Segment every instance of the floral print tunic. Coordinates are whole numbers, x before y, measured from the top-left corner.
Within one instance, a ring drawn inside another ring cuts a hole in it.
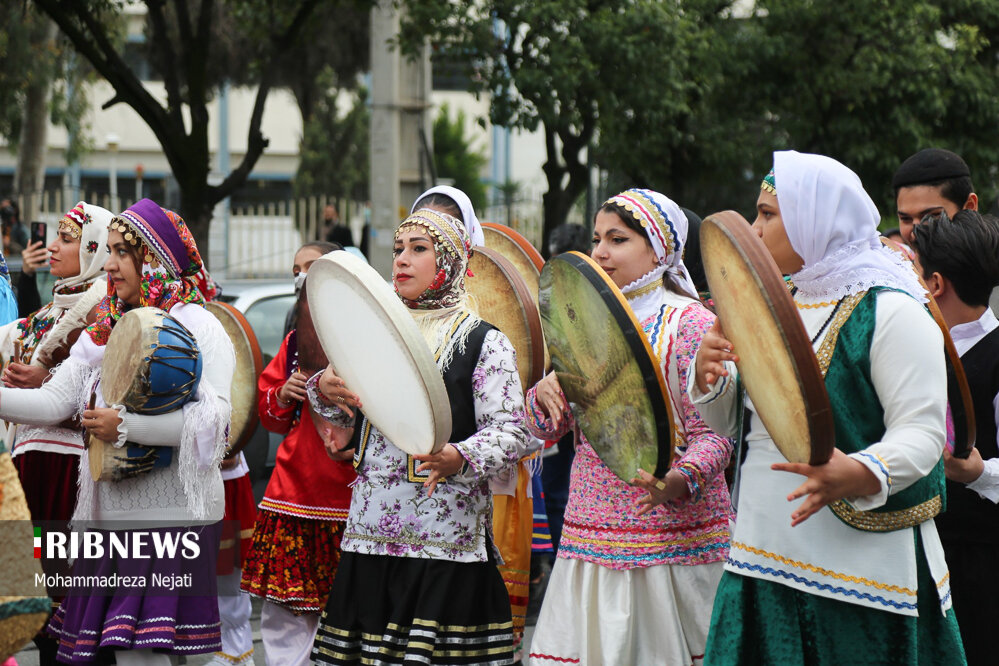
[[[461,562],[483,562],[487,560],[486,544],[491,542],[491,519],[492,505],[488,479],[506,470],[540,444],[529,437],[524,423],[523,394],[518,374],[514,349],[505,335],[494,329],[485,335],[472,375],[477,432],[463,441],[452,443],[466,460],[463,469],[438,484],[432,497],[428,497],[423,478],[413,476],[412,472],[419,464],[385,438],[379,430],[365,421],[360,426],[367,441],[360,461],[342,546],[342,550],[367,554],[451,560]],[[351,425],[351,419],[335,406],[324,402],[317,393],[318,374],[309,381],[310,398],[320,414],[337,425]]]

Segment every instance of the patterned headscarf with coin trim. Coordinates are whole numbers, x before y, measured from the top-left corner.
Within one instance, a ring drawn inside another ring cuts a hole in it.
[[[128,243],[138,250],[140,261],[140,306],[153,306],[168,312],[177,302],[204,304],[205,298],[199,287],[198,275],[202,270],[203,264],[194,239],[182,218],[172,211],[164,209],[148,198],[138,201],[111,221],[110,230],[120,232]],[[112,284],[109,280],[108,295],[98,306],[96,323],[86,330],[96,344],[105,345],[115,323],[130,307],[119,299]]]
[[[434,280],[425,292],[415,301],[400,296],[405,304],[411,309],[430,310],[453,307],[462,304],[466,295],[465,278],[468,273],[468,262],[471,250],[471,242],[464,224],[455,217],[442,212],[427,208],[421,208],[410,215],[401,223],[395,234],[396,238],[402,233],[416,228],[426,231],[433,243],[436,260],[437,273]]]

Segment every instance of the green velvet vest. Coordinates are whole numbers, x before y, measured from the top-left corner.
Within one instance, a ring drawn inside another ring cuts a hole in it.
[[[877,293],[886,288],[873,288],[867,292],[845,298],[830,325],[830,329],[816,354],[825,379],[834,417],[836,447],[847,454],[856,453],[881,440],[885,433],[884,412],[871,378],[870,353],[875,325]],[[884,532],[912,527],[932,518],[944,509],[945,495],[945,478],[942,458],[929,474],[904,490],[890,495],[884,506],[868,511],[858,511],[842,499],[829,507],[842,521],[855,528],[867,531]]]

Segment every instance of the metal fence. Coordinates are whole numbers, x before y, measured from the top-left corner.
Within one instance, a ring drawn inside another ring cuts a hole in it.
[[[215,209],[209,233],[210,250],[205,260],[212,273],[225,278],[260,278],[285,277],[289,274],[295,252],[303,242],[322,238],[326,232],[323,226],[323,208],[331,201],[321,197],[303,197],[230,209],[221,202]],[[510,225],[540,248],[542,225],[540,198],[520,194],[508,206],[504,203],[484,207],[479,214],[480,220]],[[35,219],[48,222],[50,238],[54,235],[57,223],[69,208],[80,199],[69,201],[71,194],[66,188],[42,192],[29,202],[22,199],[18,203],[22,211],[35,210],[32,219],[22,214],[22,220]],[[340,219],[350,226],[356,243],[360,243],[362,230],[366,219],[366,201],[337,201]],[[107,193],[83,192],[79,198],[114,211],[117,205]]]

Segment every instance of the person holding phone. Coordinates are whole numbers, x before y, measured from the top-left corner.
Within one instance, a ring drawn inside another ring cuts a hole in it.
[[[44,239],[46,223],[32,222],[31,227],[32,243],[24,254],[43,257],[35,266],[45,264],[51,252],[51,273],[57,278],[50,302],[27,317],[19,319],[0,329],[0,350],[5,366],[0,378],[4,386],[15,388],[38,388],[49,378],[51,370],[65,359],[85,326],[95,322],[93,310],[108,292],[103,270],[111,212],[81,201],[60,220],[56,237],[48,249],[37,247],[36,238]],[[79,459],[84,447],[82,429],[75,419],[55,426],[12,425],[7,432],[6,443],[21,481],[31,515],[37,521],[53,521],[65,526],[72,516],[76,504]],[[53,638],[40,634],[35,640],[43,664],[54,662],[57,645]],[[69,574],[68,565],[60,567],[57,560],[43,560],[47,574]]]
[[[27,317],[42,307],[42,300],[37,285],[36,271],[49,262],[49,250],[45,245],[47,230],[47,225],[43,222],[36,221],[31,223],[31,229],[27,244],[21,252],[22,260],[22,265],[17,284],[17,316],[23,318]]]

